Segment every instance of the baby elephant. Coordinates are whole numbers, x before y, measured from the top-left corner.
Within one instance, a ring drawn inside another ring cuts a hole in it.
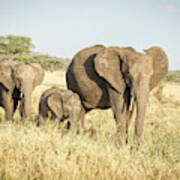
[[[56,119],[60,121],[66,118],[69,118],[71,126],[72,131],[77,133],[79,131],[80,121],[83,128],[84,124],[84,117],[85,113],[83,107],[82,107],[80,99],[78,95],[69,90],[66,90],[55,87],[52,87],[44,92],[41,96],[39,104],[39,114],[38,125],[40,125],[44,122],[42,121],[48,118],[52,119],[52,120]]]

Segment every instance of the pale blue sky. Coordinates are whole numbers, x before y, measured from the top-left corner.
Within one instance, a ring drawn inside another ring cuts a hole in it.
[[[103,44],[108,46],[112,45],[125,46],[132,46],[138,50],[141,50],[156,45],[161,46],[168,55],[170,63],[170,69],[175,69],[180,70],[180,0],[0,0],[0,35],[12,34],[30,36],[36,46],[35,51],[61,57],[70,58],[78,51],[83,48],[96,44]]]

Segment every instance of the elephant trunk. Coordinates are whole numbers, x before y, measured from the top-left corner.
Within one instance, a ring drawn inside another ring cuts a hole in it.
[[[32,87],[27,86],[24,82],[24,86],[22,87],[21,88],[21,92],[22,92],[24,97],[23,98],[23,106],[22,110],[23,118],[27,119],[28,118],[30,117],[31,111],[31,101],[32,91]]]
[[[146,109],[147,104],[149,95],[149,85],[147,80],[142,80],[144,81],[139,82],[139,86],[135,86],[135,94],[137,109],[137,113],[135,123],[135,142],[138,144],[140,144],[141,138],[143,131],[144,121]]]
[[[31,93],[25,93],[24,96],[24,108],[25,118],[30,117],[31,111]]]

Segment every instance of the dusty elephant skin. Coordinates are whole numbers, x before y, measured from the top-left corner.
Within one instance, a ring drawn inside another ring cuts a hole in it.
[[[17,107],[19,101],[21,102],[20,111],[22,119],[29,117],[31,112],[31,95],[34,88],[42,82],[44,76],[44,72],[40,65],[36,64],[26,64],[22,62],[14,61],[4,61],[0,63],[0,106],[2,106],[5,110],[5,116],[6,120],[14,121],[13,120],[13,115]]]
[[[92,109],[99,108],[101,109],[112,108],[117,127],[117,135],[119,144],[125,144],[125,137],[128,133],[128,129],[133,108],[132,105],[132,101],[136,106],[136,110],[137,112],[135,124],[135,143],[139,144],[140,143],[143,130],[143,126],[147,101],[148,101],[149,93],[158,83],[158,82],[164,78],[168,71],[168,59],[163,50],[159,47],[152,47],[148,50],[144,50],[146,54],[137,52],[136,50],[130,47],[125,48],[115,47],[105,47],[101,45],[97,45],[92,47],[83,49],[74,56],[72,61],[67,70],[66,75],[67,87],[80,96],[83,106],[86,112]]]
[[[57,121],[63,120],[65,118],[69,118],[71,125],[72,132],[73,131],[77,133],[79,130],[79,123],[82,123],[82,127],[83,125],[84,115],[85,113],[83,107],[82,107],[80,99],[78,95],[69,90],[60,89],[56,87],[52,87],[44,92],[41,96],[39,104],[39,116],[38,121],[39,119],[38,125],[39,125],[43,124],[43,120],[44,121],[48,118],[53,119],[51,120],[57,119]]]

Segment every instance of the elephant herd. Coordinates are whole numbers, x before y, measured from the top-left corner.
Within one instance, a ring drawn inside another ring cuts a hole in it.
[[[135,143],[140,144],[142,134],[146,108],[150,92],[166,75],[168,71],[168,59],[165,53],[160,47],[155,46],[143,51],[144,53],[137,52],[133,47],[120,47],[114,46],[110,47],[106,47],[102,45],[96,45],[91,47],[82,49],[73,58],[66,72],[66,81],[68,90],[65,90],[54,87],[52,87],[44,92],[41,96],[39,104],[39,112],[38,125],[41,125],[46,118],[61,120],[68,117],[71,124],[71,129],[76,133],[79,131],[80,123],[84,126],[84,117],[86,112],[96,108],[103,109],[113,108],[112,109],[117,128],[116,136],[120,144],[127,142],[128,129],[133,111],[136,110],[135,129]],[[18,103],[20,103],[20,114],[22,120],[29,118],[31,114],[31,95],[36,86],[40,85],[43,82],[44,72],[39,64],[26,64],[22,62],[12,61],[4,61],[0,63],[0,105],[5,109],[5,115],[7,120],[13,120],[13,114],[17,107]]]

